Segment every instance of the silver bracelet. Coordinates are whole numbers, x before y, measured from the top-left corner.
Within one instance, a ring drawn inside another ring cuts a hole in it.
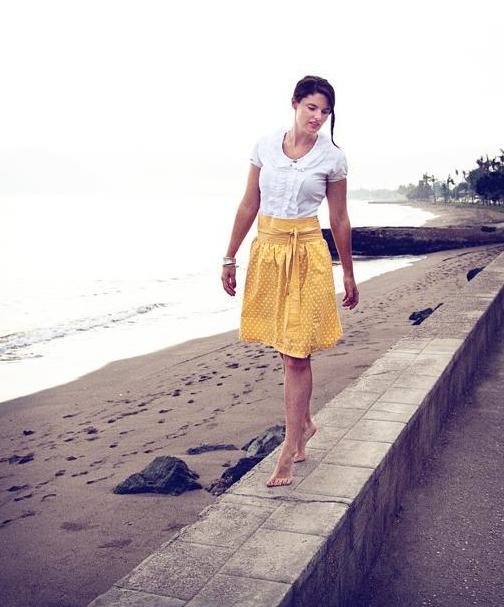
[[[236,263],[236,259],[235,257],[225,256],[223,258],[223,265],[235,265]]]

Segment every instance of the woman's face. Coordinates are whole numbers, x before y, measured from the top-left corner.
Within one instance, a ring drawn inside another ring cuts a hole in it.
[[[317,133],[332,112],[326,96],[320,93],[315,93],[305,97],[298,103],[294,98],[293,103],[295,110],[295,120],[298,128],[310,134]]]

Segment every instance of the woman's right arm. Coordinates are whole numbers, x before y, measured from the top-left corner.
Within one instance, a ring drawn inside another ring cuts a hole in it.
[[[225,256],[235,257],[244,239],[248,233],[257,215],[260,205],[260,197],[259,180],[260,168],[251,163],[250,166],[246,189],[244,196],[237,210],[227,251]],[[235,295],[236,281],[236,270],[235,266],[223,266],[221,278],[223,283],[224,290],[230,295]]]

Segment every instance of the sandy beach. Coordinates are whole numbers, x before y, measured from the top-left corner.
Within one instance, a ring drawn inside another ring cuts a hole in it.
[[[237,342],[238,330],[190,341],[142,356],[117,361],[69,383],[0,404],[0,607],[79,607],[87,604],[171,537],[180,527],[192,523],[204,507],[217,499],[204,488],[244,455],[240,447],[272,425],[284,422],[282,362],[276,351],[263,345]],[[312,409],[313,413],[360,375],[380,355],[414,327],[408,317],[412,312],[443,303],[467,283],[466,274],[472,268],[485,266],[504,250],[504,244],[431,253],[411,266],[378,276],[359,285],[360,303],[353,311],[341,307],[342,293],[336,294],[344,333],[336,348],[312,354],[313,384]],[[149,494],[115,495],[112,488],[131,474],[139,471],[160,454],[181,457],[198,475],[203,488],[177,496]],[[504,222],[504,214],[490,209],[476,209],[412,203],[440,215],[425,225],[468,225]],[[233,443],[238,449],[188,455],[185,450],[202,444]],[[13,455],[23,456],[32,453],[34,458],[26,463],[8,462]]]

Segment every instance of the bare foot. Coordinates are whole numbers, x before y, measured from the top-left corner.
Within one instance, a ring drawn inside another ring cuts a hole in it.
[[[305,450],[306,444],[310,438],[314,435],[317,430],[317,428],[313,422],[310,422],[308,426],[304,429],[303,437],[298,445],[297,451],[294,458],[293,462],[300,462],[306,460],[306,454]]]
[[[269,480],[266,482],[266,486],[270,487],[291,484],[292,480],[292,476],[291,472],[293,460],[296,451],[289,452],[286,447],[284,442],[277,464],[273,473]]]

